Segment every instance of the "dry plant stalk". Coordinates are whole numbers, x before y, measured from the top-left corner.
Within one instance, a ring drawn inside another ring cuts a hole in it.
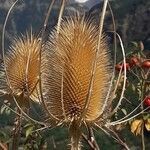
[[[92,20],[87,20],[83,17],[76,16],[69,18],[62,21],[59,31],[59,37],[56,30],[53,31],[49,38],[44,47],[45,66],[45,70],[43,70],[42,78],[43,84],[44,100],[46,104],[47,108],[49,112],[52,116],[51,121],[64,124],[68,124],[70,128],[70,132],[72,145],[72,150],[76,150],[80,149],[79,143],[81,134],[81,126],[85,124],[93,124],[100,117],[100,113],[104,103],[106,97],[112,70],[110,58],[108,52],[108,48],[106,40],[106,36],[102,35],[100,46],[101,51],[98,54],[96,62],[96,67],[92,92],[88,107],[85,115],[82,115],[88,93],[88,89],[90,82],[92,71],[92,66],[95,59],[95,54],[97,49],[97,45],[99,37],[98,32],[98,27],[92,23]],[[80,117],[82,121],[80,125],[79,121]]]

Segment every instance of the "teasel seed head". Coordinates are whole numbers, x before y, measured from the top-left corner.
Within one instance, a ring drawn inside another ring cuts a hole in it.
[[[1,74],[4,78],[1,77],[1,81],[2,83],[1,88],[6,94],[11,96],[15,96],[16,99],[21,106],[25,105],[29,103],[29,99],[34,97],[36,87],[38,83],[40,63],[39,59],[40,45],[40,40],[31,33],[31,34],[26,33],[26,36],[22,35],[23,36],[19,38],[15,38],[7,53],[6,54],[5,59],[5,63],[2,65],[5,65],[6,73],[5,75],[4,69],[2,72],[1,70]],[[6,78],[7,76],[8,80]]]
[[[48,40],[44,48],[45,52],[46,64],[44,72],[42,76],[43,83],[44,99],[46,105],[49,112],[54,116],[51,120],[58,122],[66,123],[70,125],[70,133],[73,140],[72,144],[75,150],[79,150],[79,136],[81,135],[76,135],[75,130],[81,133],[80,130],[79,118],[81,118],[84,123],[91,124],[95,122],[95,120],[99,118],[101,114],[100,113],[104,104],[104,103],[109,86],[111,75],[111,64],[110,57],[108,53],[108,48],[106,40],[106,36],[103,35],[100,45],[100,50],[96,62],[96,69],[94,77],[94,83],[92,89],[92,93],[86,114],[83,117],[81,116],[84,108],[87,96],[92,73],[92,69],[93,63],[95,59],[95,54],[97,50],[98,40],[98,27],[92,23],[92,21],[87,19],[87,20],[83,17],[74,17],[63,20],[60,28],[59,35],[58,35],[56,30],[53,31]]]

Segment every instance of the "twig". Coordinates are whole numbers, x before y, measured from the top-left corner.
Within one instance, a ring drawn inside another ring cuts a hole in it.
[[[18,149],[19,141],[20,133],[21,129],[21,125],[22,115],[16,115],[15,122],[15,126],[13,132],[13,137],[12,146],[12,150],[17,150]],[[17,113],[20,114],[21,114],[21,110],[20,112],[19,108],[17,108]]]
[[[57,28],[57,33],[59,36],[60,27],[63,14],[64,8],[65,8],[65,4],[66,0],[62,0],[62,2],[59,15],[58,19]]]
[[[126,66],[126,61],[125,52],[122,40],[119,34],[117,32],[116,34],[120,42],[121,50],[122,50],[123,60],[123,66],[121,67],[124,67],[124,77],[122,90],[121,95],[119,101],[117,105],[114,109],[111,114],[112,115],[116,112],[118,108],[121,104],[122,100],[124,96],[125,89],[126,85],[126,80],[127,76],[126,78],[127,72],[126,68],[125,64]]]
[[[92,127],[89,127],[89,130],[90,140],[93,144],[94,146],[94,150],[100,150],[100,149],[95,139],[94,133]]]
[[[116,138],[119,144],[123,146],[126,150],[130,150],[130,149],[127,144],[123,141],[115,131],[111,129],[106,127],[106,129],[112,133]]]
[[[92,143],[84,133],[82,133],[82,136],[84,140],[88,143],[92,150],[95,150],[94,147],[93,143]]]
[[[116,29],[115,20],[112,9],[111,10],[111,6],[108,0],[108,5],[112,18],[113,25],[114,35],[114,54],[115,52],[114,57],[114,64],[113,68],[112,77],[110,83],[109,90],[108,90],[106,98],[101,111],[100,114],[102,114],[103,113],[105,109],[108,104],[108,100],[109,100],[112,89],[113,85],[112,87],[115,75],[115,71],[116,57],[117,48],[116,33]],[[112,97],[113,99],[113,96]]]
[[[142,144],[142,150],[145,150],[145,143],[144,130],[144,125],[142,125],[141,140]]]
[[[86,141],[91,148],[93,150],[100,150],[100,149],[95,139],[95,138],[92,127],[90,127],[90,126],[86,124],[86,128],[88,132],[88,136],[86,136],[83,132],[82,135],[83,139]]]
[[[145,76],[142,80],[141,87],[141,101],[143,101],[145,94]],[[144,125],[142,125],[141,139],[142,145],[142,150],[145,150],[145,143],[144,130]],[[141,107],[142,112],[144,108],[143,103],[142,102]]]
[[[7,148],[3,143],[0,142],[0,149],[4,150],[8,150],[8,146]]]
[[[114,125],[112,126],[119,124],[121,124],[133,119],[134,118],[138,116],[150,108],[150,106],[146,108],[140,112],[133,116],[125,120],[120,121],[116,121],[115,123],[115,121],[113,122],[107,123],[107,126],[111,126]]]
[[[52,138],[53,148],[56,149],[57,148],[56,145],[53,135]]]

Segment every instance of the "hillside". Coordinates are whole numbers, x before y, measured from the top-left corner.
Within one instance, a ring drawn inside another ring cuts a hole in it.
[[[130,41],[143,41],[149,49],[150,43],[150,38],[149,40],[150,32],[150,27],[149,29],[150,23],[149,19],[150,15],[150,1],[148,0],[142,1],[144,0],[127,0],[125,1],[115,0],[111,2],[111,3],[115,18],[117,29],[117,30],[120,34],[122,36],[123,40],[126,44]],[[7,26],[6,39],[11,42],[12,37],[17,34],[19,33],[23,33],[28,30],[32,27],[37,34],[42,27],[46,13],[46,11],[49,1],[47,0],[39,1],[41,0],[34,0],[30,1],[26,0],[24,2],[20,2],[14,9],[12,13],[9,18],[9,20]],[[77,10],[81,11],[85,11],[89,14],[95,18],[95,20],[98,20],[99,15],[99,8],[101,7],[101,3],[96,5],[88,11],[88,8],[82,6],[77,4],[69,4],[66,9],[65,15],[66,14],[67,15]],[[1,0],[0,3],[0,30],[1,32],[2,28],[6,14],[8,10],[13,2],[12,0]],[[59,10],[59,2],[57,2],[50,17],[49,24],[50,28],[56,24],[58,14]],[[107,30],[111,30],[112,28],[112,24],[111,17],[109,11],[108,12],[108,17],[107,15],[105,26]]]

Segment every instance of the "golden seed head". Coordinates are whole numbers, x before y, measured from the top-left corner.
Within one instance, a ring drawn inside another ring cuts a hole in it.
[[[60,28],[59,35],[57,33],[55,29],[49,37],[49,39],[44,48],[46,57],[46,64],[43,76],[42,75],[45,102],[50,113],[58,119],[61,120],[71,120],[74,118],[79,118],[84,108],[87,95],[92,73],[92,66],[95,58],[95,54],[97,49],[98,39],[98,28],[96,25],[92,24],[90,20],[87,20],[83,17],[76,17],[64,20]],[[93,121],[99,117],[102,108],[106,97],[106,94],[108,90],[111,73],[110,64],[110,58],[108,54],[108,50],[105,36],[103,36],[100,45],[100,51],[96,60],[97,64],[96,69],[90,102],[84,119],[85,121],[89,122]]]
[[[23,95],[29,97],[29,96],[33,96],[34,90],[36,86],[38,81],[39,71],[39,59],[40,43],[39,39],[35,37],[31,34],[32,35],[27,34],[26,36],[22,36],[21,38],[17,38],[15,39],[10,47],[10,48],[6,55],[5,62],[8,79],[8,80],[10,84],[13,95],[18,96]]]

